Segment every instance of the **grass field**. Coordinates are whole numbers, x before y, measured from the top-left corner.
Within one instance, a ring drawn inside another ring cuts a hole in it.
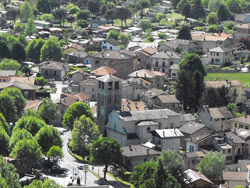
[[[216,77],[217,79],[218,80],[227,80],[225,79],[232,80],[240,80],[243,85],[249,87],[250,87],[250,73],[208,73],[206,77],[205,78],[206,81],[211,80],[215,80]]]

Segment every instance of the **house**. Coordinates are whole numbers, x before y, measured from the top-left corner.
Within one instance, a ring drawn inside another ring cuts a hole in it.
[[[165,73],[170,77],[170,67],[174,64],[178,64],[181,59],[180,57],[173,52],[171,51],[165,51],[167,52],[163,52],[155,53],[155,54],[151,56],[151,62],[150,66],[152,71],[159,71]]]
[[[250,117],[249,115],[245,115],[245,116],[238,117],[231,119],[232,127],[232,129],[244,129],[249,130],[250,126]]]
[[[179,65],[178,64],[174,64],[170,66],[170,76],[169,74],[170,78],[172,78],[174,80],[176,80],[178,76]]]
[[[221,80],[217,80],[213,81],[205,81],[205,84],[206,88],[213,88],[217,89],[223,87],[227,88],[228,90],[228,97],[229,97],[231,102],[240,101],[242,101],[241,100],[243,96],[243,88],[241,82],[238,80],[225,80],[219,81]]]
[[[191,51],[195,46],[195,45],[191,40],[175,39],[173,40],[169,40],[163,43],[159,43],[157,48],[159,52],[170,51],[172,51],[176,49],[180,49],[178,50],[183,51],[191,52]]]
[[[0,82],[8,82],[12,79],[10,78],[16,75],[16,70],[0,70]]]
[[[155,71],[151,71],[146,69],[142,69],[137,71],[131,73],[131,74],[128,75],[129,78],[141,78],[146,80],[152,83],[153,87],[155,87],[159,89],[161,89],[163,88],[165,83],[165,79],[166,73]]]
[[[55,102],[57,105],[57,109],[58,115],[56,119],[54,120],[53,121],[53,125],[57,125],[60,126],[64,116],[68,108],[69,107],[73,104],[80,101],[80,102],[84,102],[85,104],[89,105],[90,100],[90,96],[85,93],[79,93],[74,95],[65,93],[61,94],[61,99]]]
[[[139,100],[135,101],[124,98],[122,98],[121,111],[136,111],[147,110],[147,106],[144,102]]]
[[[63,80],[65,80],[64,79],[66,75],[66,71],[69,69],[67,64],[65,63],[53,61],[46,61],[38,64],[40,72],[41,72],[42,76],[48,79]]]
[[[152,135],[152,143],[156,145],[157,148],[160,148],[161,151],[167,150],[171,150],[176,152],[180,152],[180,140],[184,135],[178,130],[180,129],[175,128],[173,129],[160,129],[151,131]]]
[[[53,25],[51,23],[39,20],[35,20],[34,23],[36,27],[40,27],[44,29],[48,29]]]
[[[7,14],[6,16],[7,11],[1,10],[0,11],[0,22],[3,22],[7,20]]]
[[[14,80],[19,82],[22,83],[34,85],[35,83],[35,77],[27,77],[17,76],[13,76],[13,78],[12,76],[10,80],[13,81]]]
[[[184,177],[185,177],[184,179],[185,183],[189,186],[187,187],[204,188],[212,188],[214,184],[204,175],[200,172],[195,171],[191,169],[187,169],[189,170],[184,171]]]
[[[180,119],[180,127],[192,121],[196,121],[196,118],[190,113],[184,114],[186,113],[181,112]]]
[[[149,46],[147,47],[146,47],[137,52],[138,60],[137,70],[144,69],[148,69],[150,68],[151,60],[150,61],[151,56],[155,54],[158,50],[153,48]]]
[[[244,144],[239,145],[240,149],[239,151],[241,156],[240,155],[241,159],[243,155],[243,158],[248,159],[249,159],[250,147],[250,130],[243,129],[239,128],[241,129],[237,128],[239,129],[233,129],[232,131],[244,141]],[[237,150],[236,148],[236,152],[238,152]]]
[[[234,16],[234,20],[239,23],[243,24],[246,23],[250,23],[250,14],[235,14]]]
[[[128,75],[134,71],[135,67],[134,61],[134,57],[122,52],[116,51],[105,51],[103,52],[91,55],[91,71],[92,71],[102,66],[106,66],[116,70],[117,72],[117,74],[116,74],[119,78],[124,79],[128,78]]]
[[[214,64],[223,66],[228,63],[231,63],[233,59],[233,50],[229,48],[217,47],[215,48],[209,49],[209,51],[207,53],[207,60],[208,64]]]
[[[153,88],[149,90],[147,90],[145,91],[140,94],[140,97],[142,100],[143,101],[147,104],[150,109],[152,109],[154,106],[154,98],[158,96],[166,94],[163,90],[154,88]]]
[[[87,64],[91,64],[91,58],[90,58],[88,53],[81,51],[77,51],[75,52],[69,52],[64,54],[65,59],[68,64],[72,63],[77,64],[81,64],[85,65]]]
[[[73,84],[78,84],[83,81],[87,79],[89,77],[89,73],[86,72],[82,69],[80,69],[71,73],[71,79]]]
[[[121,49],[121,43],[116,40],[112,38],[110,38],[106,40],[101,42],[100,49],[101,47],[101,51],[109,50],[120,51]]]
[[[223,171],[223,179],[225,182],[228,188],[234,188],[238,186],[247,187],[248,172],[241,172],[227,171]]]
[[[176,96],[174,95],[162,94],[164,95],[159,95],[154,98],[154,105],[153,103],[154,108],[159,109],[157,108],[162,109],[167,108],[174,111],[178,113],[180,110],[180,101],[176,99]]]
[[[62,29],[58,28],[49,28],[50,32],[50,35],[53,36],[60,37],[58,38],[62,37],[63,33]]]
[[[234,118],[234,115],[225,107],[217,107],[213,108],[203,107],[203,108],[199,114],[199,118],[201,121],[201,123],[212,129],[216,131],[227,130],[229,130],[231,127],[231,123],[230,119]]]
[[[92,78],[85,80],[79,83],[79,85],[73,86],[72,87],[72,92],[75,93],[80,93],[82,92],[87,94],[87,95],[91,96],[91,101],[96,101],[97,99],[97,95],[98,81],[95,79],[90,79]]]
[[[129,170],[130,171],[132,171],[135,166],[139,165],[145,161],[156,160],[160,154],[160,152],[150,148],[148,148],[142,145],[131,145],[127,146],[121,147],[122,153],[125,163],[125,168]]]
[[[107,135],[112,138],[116,139],[122,146],[135,145],[141,143],[145,143],[152,140],[152,136],[151,131],[161,129],[165,129],[170,128],[179,127],[180,118],[180,114],[167,109],[153,110],[131,111],[123,111],[121,112],[113,110],[108,116],[107,131]]]
[[[122,83],[122,96],[123,98],[127,98],[131,100],[138,100],[140,98],[140,94],[148,90],[152,87],[152,84],[146,80],[145,80],[141,78],[129,78],[131,79],[124,80]]]
[[[97,77],[99,77],[107,75],[114,75],[118,72],[117,71],[111,68],[106,66],[101,66],[103,67],[100,67],[90,72],[91,75]]]
[[[237,24],[236,27],[235,37],[236,39],[245,38],[249,38],[250,36],[250,23],[245,23],[247,24]]]
[[[198,164],[199,164],[200,160],[206,156],[206,153],[203,151],[199,151],[195,152],[186,152],[182,154],[184,155],[182,155],[184,159],[185,169],[196,169]]]
[[[198,151],[200,146],[204,145],[208,145],[211,143],[208,138],[210,137],[210,136],[214,131],[211,130],[206,126],[200,123],[194,122],[192,121],[180,127],[179,129],[182,133],[184,136],[181,140],[181,147],[187,152],[194,152]]]
[[[1,82],[0,85],[0,90],[3,90],[4,88],[13,87],[20,89],[24,97],[27,99],[35,100],[36,94],[36,92],[37,86],[36,86],[32,84],[28,84],[19,82],[15,80],[11,80],[13,81],[5,82]]]
[[[245,49],[243,50],[234,50],[233,53],[236,61],[237,60],[246,59],[247,61],[250,57],[250,50]]]
[[[64,52],[64,54],[66,54],[74,52],[81,52],[83,49],[83,47],[75,43],[70,43],[70,44],[63,46]]]

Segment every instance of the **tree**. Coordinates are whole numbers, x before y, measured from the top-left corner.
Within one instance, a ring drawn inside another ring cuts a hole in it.
[[[118,40],[119,34],[120,33],[116,30],[112,29],[108,32],[107,37],[107,39],[112,38],[116,40]]]
[[[30,2],[24,1],[20,7],[20,12],[21,18],[25,20],[25,24],[28,20],[28,19],[33,17],[33,13],[32,8],[29,3]]]
[[[124,20],[126,27],[127,25],[127,24],[126,20],[130,18],[131,18],[132,14],[130,10],[131,9],[120,7],[122,8],[117,8],[116,11],[116,18],[121,20],[121,27],[123,27],[123,22]]]
[[[7,58],[11,57],[10,56],[10,51],[5,41],[1,40],[0,41],[0,59]]]
[[[80,10],[79,7],[75,6],[71,7],[68,11],[69,11],[69,14],[74,14],[78,12]]]
[[[70,148],[84,158],[86,155],[87,154],[89,153],[91,144],[99,137],[99,131],[97,125],[89,118],[88,118],[84,115],[83,114],[80,118],[75,120],[74,123],[73,129],[71,135],[71,139],[69,143]]]
[[[72,129],[73,127],[74,121],[79,118],[83,115],[86,115],[86,117],[89,117],[93,122],[95,118],[94,117],[89,106],[86,104],[82,102],[77,102],[73,104],[67,109],[67,110],[63,118],[63,120],[62,124],[66,127],[68,127],[68,129]]]
[[[41,128],[35,136],[35,139],[41,147],[44,154],[46,154],[52,146],[57,146],[61,147],[62,145],[63,140],[62,139],[60,136],[60,135],[59,131],[55,128],[51,126],[45,126]]]
[[[51,8],[50,4],[48,0],[38,0],[37,4],[37,8],[39,12],[46,13],[51,13]]]
[[[95,18],[96,16],[96,14],[99,13],[101,4],[100,0],[88,0],[87,5],[88,10],[92,13]]]
[[[181,9],[181,13],[184,17],[185,15],[185,18],[189,17],[191,13],[191,5],[188,3],[184,3]]]
[[[37,85],[41,86],[42,90],[44,88],[42,87],[48,83],[48,80],[41,76],[42,77],[36,77],[36,81]]]
[[[218,29],[218,25],[211,25],[207,28],[206,32],[209,33],[217,33],[219,28]]]
[[[67,17],[67,11],[65,9],[61,8],[57,9],[52,13],[55,19],[59,20],[60,24],[60,27],[62,22],[62,21],[66,19]]]
[[[99,139],[92,144],[91,151],[91,161],[95,164],[101,164],[105,165],[104,170],[104,178],[106,181],[106,175],[108,167],[108,166],[121,163],[122,155],[120,147],[120,144],[115,140],[111,138],[107,137],[100,137]]]
[[[53,103],[53,101],[49,98],[43,98],[42,103],[40,106],[38,111],[38,115],[47,123],[49,123],[57,117],[57,104]],[[37,77],[40,78],[42,77]]]
[[[219,21],[223,21],[230,20],[232,18],[231,14],[228,9],[224,4],[221,4],[217,12],[217,16]]]
[[[51,14],[43,14],[41,17],[41,19],[47,22],[51,22],[53,20],[54,16]]]
[[[129,40],[130,40],[128,36],[124,34],[120,34],[118,38],[120,40],[122,44],[122,45],[127,46],[129,42]]]
[[[218,152],[211,152],[203,158],[198,165],[198,169],[209,179],[213,181],[214,180],[222,180],[223,170],[225,170],[225,157],[222,153]]]
[[[26,66],[23,66],[21,70],[25,75],[26,76],[30,76],[31,70],[28,65],[24,65]]]
[[[11,87],[3,89],[1,93],[6,94],[12,96],[14,100],[14,104],[17,110],[17,115],[19,116],[21,115],[23,111],[25,106],[26,106],[26,100],[23,95],[21,91],[20,90],[20,89],[14,87]]]
[[[206,14],[205,15],[205,11],[201,3],[201,0],[194,0],[194,3],[192,7],[192,17],[196,19],[201,18],[205,18]]]
[[[64,156],[62,151],[60,147],[58,146],[52,146],[47,153],[47,157],[52,158],[55,162],[56,164],[58,160],[62,158],[64,157],[62,156]]]
[[[36,18],[39,13],[38,9],[36,7],[32,7],[33,16]]]
[[[243,38],[243,37],[239,39],[239,43],[245,44],[244,45],[248,50],[250,50],[250,38]]]
[[[25,60],[26,58],[26,53],[23,45],[19,42],[15,43],[12,47],[11,51],[11,55],[13,59],[18,61],[20,62]]]
[[[112,25],[113,25],[113,21],[116,17],[116,9],[109,9],[105,12],[104,16],[107,20],[111,20],[112,21]]]
[[[210,12],[206,19],[206,22],[210,25],[214,25],[218,23],[218,21],[217,14],[214,12]]]
[[[24,186],[24,188],[62,188],[61,186],[57,184],[54,180],[45,179],[43,182],[40,180],[33,180],[32,183],[27,186]]]
[[[141,19],[139,22],[139,27],[141,27],[142,28],[144,32],[148,29],[152,27],[151,24],[151,22],[147,19]]]
[[[35,164],[41,159],[42,155],[41,148],[38,143],[34,140],[28,139],[21,139],[23,140],[19,140],[14,147],[10,155],[10,157],[16,158],[16,159],[20,160],[21,164],[22,165],[26,165],[24,166],[30,167],[34,164]]]
[[[18,120],[16,124],[16,125],[13,130],[15,131],[15,130],[19,129],[23,129],[23,128],[30,132],[33,135],[31,136],[35,136],[36,134],[42,127],[47,126],[46,123],[42,120],[36,117],[30,116],[24,116]]]
[[[88,21],[86,20],[81,19],[77,21],[77,24],[82,28],[87,28],[88,26]]]
[[[181,155],[176,152],[169,150],[165,151],[163,151],[159,157],[158,160],[161,160],[162,164],[166,167],[167,172],[168,172],[177,179],[177,181],[183,185],[185,185],[183,178],[184,168],[184,162]]]
[[[0,62],[0,70],[19,70],[21,66],[20,63],[19,63],[16,61],[11,59],[5,58]]]
[[[33,137],[32,134],[28,131],[25,129],[18,129],[14,131],[13,132],[11,136],[11,138],[9,143],[9,147],[10,151],[12,151],[14,147],[19,140],[26,139],[31,139],[32,141]]]
[[[226,3],[229,9],[232,13],[238,14],[242,13],[242,11],[238,0],[226,0]]]
[[[0,113],[0,127],[3,127],[7,134],[9,135],[10,131],[10,129],[9,125],[6,120],[2,113]]]
[[[178,39],[191,40],[192,39],[189,27],[187,26],[183,26],[179,32],[177,39],[178,37]]]
[[[1,112],[6,119],[6,121],[10,123],[11,122],[15,122],[17,118],[17,110],[15,104],[14,98],[11,96],[7,94],[1,93],[0,96],[0,114]]]
[[[24,31],[25,35],[30,36],[37,32],[36,27],[34,21],[34,19],[33,18],[29,18],[27,24],[25,26],[25,30]]]
[[[18,37],[18,40],[20,44],[21,44],[26,48],[28,44],[28,42],[24,35],[20,34]]]
[[[10,163],[5,162],[5,161],[1,155],[0,158],[0,177],[4,179],[5,180],[5,184],[9,186],[4,186],[0,179],[0,186],[2,186],[4,188],[21,188],[21,185],[19,183],[19,176],[14,165]]]
[[[209,0],[208,7],[209,10],[213,12],[216,12],[218,9],[220,5],[220,0]]]
[[[180,68],[178,76],[177,84],[176,89],[176,95],[177,99],[181,101],[184,108],[184,110],[192,110],[196,111],[204,88],[204,77],[206,74],[205,70],[203,66],[201,58],[196,54],[187,54],[184,58],[179,64]]]
[[[177,3],[177,8],[180,12],[181,11],[184,4],[188,3],[188,1],[186,0],[180,0],[178,4]]]
[[[20,16],[20,10],[16,8],[11,8],[13,9],[9,9],[6,14],[8,20],[9,19],[14,21],[14,25],[16,23],[16,19]]]
[[[40,39],[34,39],[30,42],[26,48],[27,57],[31,59],[30,60],[36,63],[40,63],[41,48],[42,48],[45,42],[43,39],[39,38]]]
[[[58,39],[54,37],[50,37],[44,44],[41,49],[41,53],[40,60],[41,62],[46,60],[47,59],[55,61],[60,61],[63,55],[62,49],[58,42]]]
[[[77,19],[78,20],[82,19],[86,20],[90,17],[90,13],[89,10],[85,9],[81,10],[79,10],[76,15]]]
[[[171,0],[173,7],[174,8],[176,8],[177,4],[181,1],[179,0]]]
[[[8,156],[9,152],[9,141],[10,139],[8,135],[2,126],[1,128],[0,126],[0,155],[7,156]]]
[[[76,19],[75,16],[71,15],[69,16],[68,16],[67,20],[70,24],[71,22],[71,28],[74,21],[75,22]]]
[[[25,25],[20,23],[16,23],[14,27],[14,33],[23,33],[25,28]]]

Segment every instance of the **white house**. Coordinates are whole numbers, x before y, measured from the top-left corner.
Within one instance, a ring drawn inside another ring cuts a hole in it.
[[[101,46],[99,47],[101,47],[101,51],[110,50],[116,51],[120,51],[121,48],[120,47],[121,43],[114,39],[112,38],[110,38],[106,40],[101,42]]]
[[[207,53],[207,62],[210,64],[215,64],[223,66],[224,65],[227,63],[231,63],[232,62],[233,54],[232,49],[220,47],[218,47],[210,49]]]

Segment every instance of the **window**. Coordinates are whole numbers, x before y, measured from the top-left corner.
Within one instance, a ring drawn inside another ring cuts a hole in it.
[[[111,90],[112,88],[112,82],[108,82],[108,89]]]
[[[176,73],[172,73],[172,76],[175,77],[176,75]]]
[[[151,130],[151,128],[149,127],[147,127],[146,131],[149,133]]]
[[[239,124],[239,128],[243,128],[243,125],[241,124]]]
[[[228,149],[228,153],[231,153],[231,149]]]
[[[94,92],[94,88],[92,88],[92,92]]]
[[[235,128],[237,128],[237,123],[235,123]]]
[[[232,156],[228,156],[227,155],[226,160],[232,160]]]
[[[61,110],[61,114],[65,113],[63,112],[65,111]]]
[[[158,67],[158,61],[156,61],[155,64],[156,67]]]
[[[217,56],[219,56],[219,53],[217,53]]]
[[[162,69],[162,72],[165,73],[165,69]]]
[[[162,66],[165,67],[165,62],[164,63],[163,61]]]
[[[116,130],[117,126],[116,128],[116,124],[114,124],[114,130]]]
[[[246,130],[249,130],[249,126],[247,124],[245,127]]]
[[[215,59],[215,62],[220,62],[220,59]]]
[[[6,82],[6,79],[3,79],[3,82]]]
[[[110,47],[110,50],[112,50],[112,47]]]
[[[100,81],[98,82],[99,88],[101,88],[101,82]]]
[[[223,150],[223,155],[225,152],[225,150]]]
[[[83,93],[85,90],[84,86],[82,89]]]
[[[45,75],[48,75],[48,71],[46,69],[45,71]]]
[[[102,89],[104,89],[104,82],[102,82]]]
[[[115,83],[115,88],[116,90],[119,89],[119,82],[117,80]]]
[[[99,64],[99,61],[95,61],[95,64]]]

